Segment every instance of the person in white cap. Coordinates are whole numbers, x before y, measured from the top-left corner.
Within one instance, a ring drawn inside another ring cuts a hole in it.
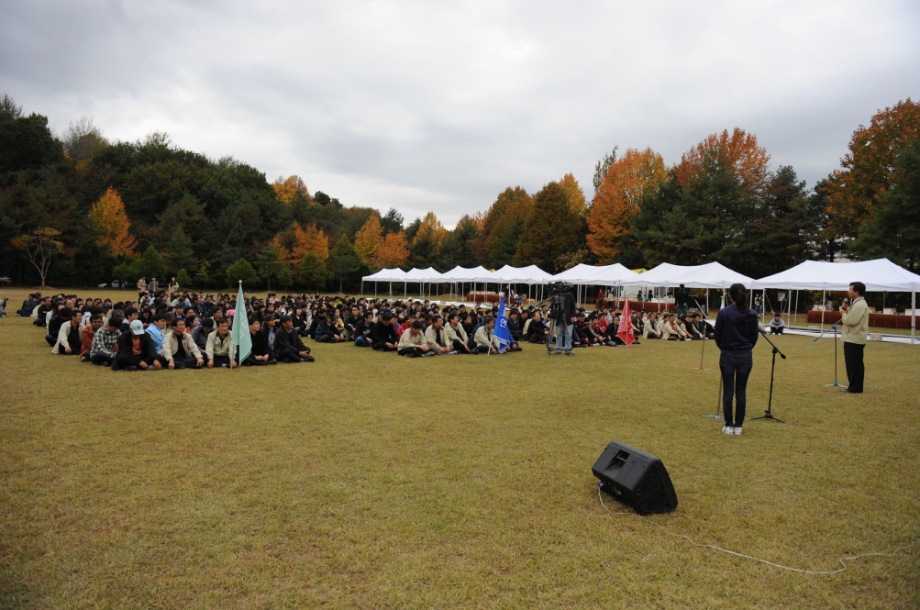
[[[132,320],[127,332],[122,333],[117,342],[118,350],[111,367],[113,371],[124,370],[128,371],[139,370],[160,369],[162,365],[151,338],[145,331],[143,324],[140,320]]]

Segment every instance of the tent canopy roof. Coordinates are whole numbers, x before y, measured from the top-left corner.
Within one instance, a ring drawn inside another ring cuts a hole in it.
[[[865,284],[868,292],[920,292],[920,276],[905,269],[884,258],[874,260],[855,262],[838,262],[806,261],[785,271],[754,281],[753,288],[774,288],[841,291],[847,290],[851,282],[860,281]]]

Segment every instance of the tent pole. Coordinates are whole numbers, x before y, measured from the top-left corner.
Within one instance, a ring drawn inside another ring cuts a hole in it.
[[[911,344],[913,345],[915,341],[916,327],[916,292],[911,292]]]
[[[822,307],[821,324],[821,328],[822,332],[824,328],[824,318],[826,311],[826,306],[827,302],[826,297],[826,288],[822,293]]]

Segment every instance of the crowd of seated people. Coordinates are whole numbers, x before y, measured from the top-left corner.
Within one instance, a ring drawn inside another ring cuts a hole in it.
[[[506,319],[511,341],[505,346],[494,333],[499,307],[453,305],[443,307],[423,300],[395,300],[300,294],[281,296],[271,293],[265,298],[248,297],[241,307],[232,294],[169,293],[163,291],[142,293],[139,300],[81,299],[74,295],[30,295],[18,313],[32,317],[35,325],[45,329],[45,338],[55,355],[77,355],[83,361],[117,370],[204,368],[270,365],[314,361],[311,349],[302,342],[305,337],[319,343],[345,343],[409,357],[467,354],[495,354],[520,351],[522,343],[546,343],[552,339],[546,303],[508,309]],[[629,321],[635,339],[684,341],[711,339],[713,328],[696,313],[681,315],[634,311]],[[573,330],[573,347],[617,346],[625,343],[618,335],[623,313],[619,309],[602,306],[592,311],[578,310]],[[233,315],[246,315],[252,351],[241,363],[237,361],[237,351],[230,334]]]

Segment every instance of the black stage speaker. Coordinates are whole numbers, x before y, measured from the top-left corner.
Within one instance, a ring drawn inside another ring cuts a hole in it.
[[[654,456],[613,440],[604,450],[592,468],[592,472],[600,481],[600,488],[612,496],[634,508],[641,515],[655,513],[670,512],[676,509],[678,502],[671,480],[661,460]]]

